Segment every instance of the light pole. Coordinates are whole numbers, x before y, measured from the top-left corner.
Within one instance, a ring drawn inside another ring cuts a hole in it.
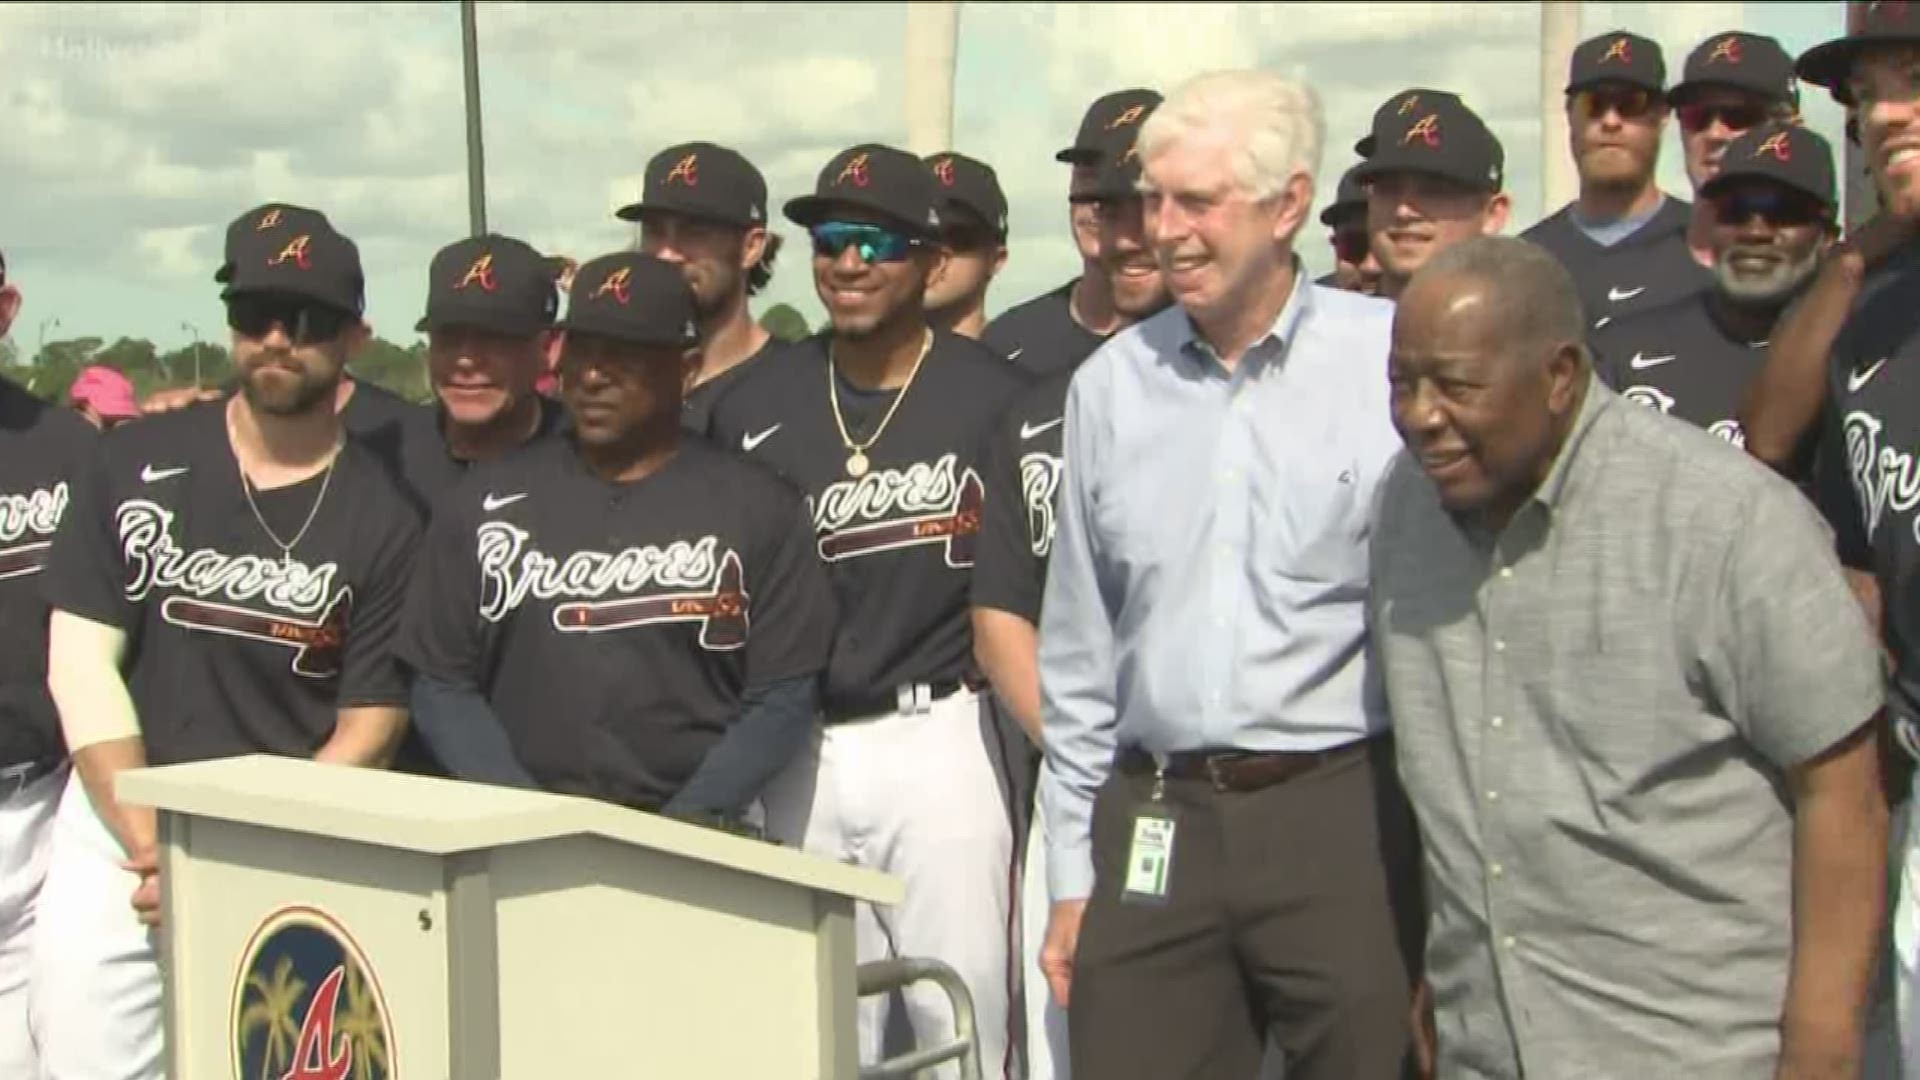
[[[486,233],[483,139],[477,48],[476,9],[475,0],[463,0],[460,6],[462,31],[469,191],[470,226],[473,236]]]
[[[201,371],[201,337],[198,328],[192,324],[183,321],[179,327],[191,335],[192,343],[191,347],[194,373],[194,385],[196,389],[200,388],[202,380]]]

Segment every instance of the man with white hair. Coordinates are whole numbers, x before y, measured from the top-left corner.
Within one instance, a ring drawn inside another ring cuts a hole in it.
[[[1268,1032],[1286,1055],[1289,1080],[1371,1080],[1399,1076],[1408,1050],[1408,1011],[1418,939],[1416,830],[1395,776],[1385,716],[1366,670],[1367,540],[1372,492],[1397,447],[1383,378],[1392,314],[1389,302],[1311,284],[1294,249],[1310,217],[1325,123],[1310,88],[1269,72],[1202,74],[1178,90],[1144,124],[1139,139],[1146,235],[1177,305],[1118,335],[1075,374],[1066,409],[1066,470],[1042,618],[1040,663],[1046,755],[1041,781],[1053,906],[1042,960],[1053,992],[1067,1007],[1075,1074],[1109,1080],[1254,1076]]]

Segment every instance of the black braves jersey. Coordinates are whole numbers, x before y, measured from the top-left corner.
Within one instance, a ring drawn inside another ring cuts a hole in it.
[[[982,469],[993,426],[1025,381],[1016,369],[975,341],[936,331],[933,347],[877,443],[867,450],[871,469],[858,479],[847,472],[849,453],[836,428],[828,393],[828,336],[818,335],[796,346],[792,354],[741,381],[714,407],[712,439],[770,465],[805,493],[817,536],[816,551],[829,567],[839,602],[840,620],[824,689],[827,705],[863,703],[906,684],[962,679],[972,668],[968,592],[987,484]],[[839,379],[841,407],[852,439],[864,443],[894,400],[892,392],[861,394]]]
[[[1042,380],[1022,392],[1007,410],[994,435],[987,462],[987,497],[972,584],[972,605],[1006,611],[1039,625],[1048,560],[1054,536],[1056,495],[1062,474],[1064,407],[1073,372],[1068,369]]]
[[[1920,294],[1920,252],[1909,248],[1870,275],[1850,319],[1834,343],[1817,499],[1836,532],[1843,563],[1875,573],[1882,593],[1887,641],[1894,655],[1899,681],[1909,687],[1920,685],[1920,553],[1920,409],[1920,309],[1913,300]]]
[[[46,578],[47,599],[55,607],[127,632],[124,671],[153,765],[262,752],[309,757],[331,737],[339,708],[406,705],[408,689],[392,651],[420,530],[419,515],[382,465],[361,445],[348,438],[328,474],[253,495],[261,516],[283,542],[298,536],[311,513],[312,523],[287,557],[249,507],[222,408],[195,408],[126,425],[108,433],[75,486],[73,504],[52,547]]]
[[[95,429],[71,410],[48,403],[9,380],[0,377],[0,770],[14,764],[60,757],[64,752],[58,717],[47,688],[48,610],[42,587],[42,574],[51,542],[70,503],[72,482],[83,471],[98,438]]]
[[[407,406],[411,410],[398,427],[396,477],[409,495],[413,497],[423,516],[428,516],[439,500],[451,490],[470,469],[474,463],[452,456],[446,440],[444,411],[436,406]],[[541,415],[536,430],[524,446],[547,439],[566,429],[569,422],[565,409],[558,401],[536,394]]]
[[[604,482],[582,463],[569,438],[561,437],[475,468],[438,507],[408,609],[401,656],[417,671],[479,690],[488,698],[528,770],[549,789],[655,810],[677,792],[738,716],[744,690],[824,669],[836,624],[832,589],[815,554],[811,527],[800,494],[767,469],[693,438],[655,474],[629,485]]]
[[[705,435],[709,428],[713,406],[727,390],[741,378],[784,350],[788,344],[771,336],[760,349],[740,363],[688,391],[683,400],[682,425],[685,430]]]
[[[1555,256],[1574,279],[1589,326],[1599,329],[1612,320],[1675,301],[1713,286],[1712,273],[1695,261],[1686,241],[1692,203],[1668,196],[1660,210],[1635,233],[1611,246],[1603,246],[1587,236],[1572,220],[1571,204],[1526,230],[1521,238],[1539,244]]]
[[[992,321],[983,332],[980,342],[1013,363],[1029,375],[1036,377],[1074,369],[1108,339],[1078,324],[1071,315],[1071,295],[1078,278],[1056,289],[1007,310]]]
[[[1590,342],[1596,356],[1596,369],[1603,382],[1627,398],[1689,422],[1741,447],[1745,442],[1737,415],[1750,383],[1764,365],[1768,341],[1735,339],[1714,316],[1709,293],[1701,293],[1614,321],[1594,333]]]
[[[427,407],[407,400],[376,384],[357,378],[353,380],[353,392],[340,412],[340,424],[349,436],[359,440],[370,448],[397,473],[400,469],[402,440],[406,424]]]

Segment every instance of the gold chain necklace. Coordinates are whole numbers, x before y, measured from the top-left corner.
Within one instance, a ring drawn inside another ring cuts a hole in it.
[[[870,464],[866,451],[877,442],[905,398],[933,344],[933,333],[928,329],[921,349],[907,379],[871,436],[863,443],[856,443],[849,434],[838,398],[834,345],[830,343],[827,370],[831,405],[839,435],[850,454],[845,464],[846,473],[857,480],[868,472]]]

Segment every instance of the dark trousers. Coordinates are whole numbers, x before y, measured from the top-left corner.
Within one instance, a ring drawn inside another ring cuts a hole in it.
[[[1408,1069],[1410,996],[1423,933],[1416,826],[1396,776],[1391,738],[1377,738],[1361,750],[1259,792],[1221,792],[1206,780],[1166,780],[1162,805],[1177,822],[1165,904],[1122,900],[1135,810],[1149,803],[1154,777],[1116,771],[1097,797],[1091,826],[1096,880],[1077,947],[1069,1014],[1070,1045],[1074,1075],[1099,1080],[1252,1080],[1268,1031],[1287,1056],[1286,1080],[1394,1080]]]

